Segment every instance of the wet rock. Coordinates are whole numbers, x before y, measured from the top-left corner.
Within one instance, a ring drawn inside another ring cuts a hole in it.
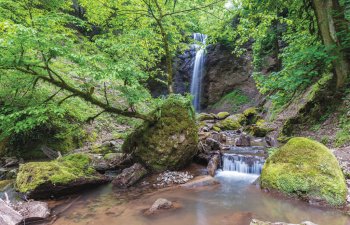
[[[71,154],[49,162],[32,162],[20,165],[19,171],[16,180],[16,190],[27,195],[27,197],[35,199],[40,199],[69,194],[78,192],[85,188],[108,182],[109,179],[98,174],[94,168],[90,166],[91,161],[90,156],[83,154]]]
[[[139,163],[135,163],[134,165],[130,167],[123,170],[121,174],[114,178],[112,182],[114,186],[121,188],[125,188],[129,187],[133,185],[137,182],[147,174],[147,170],[140,164]]]
[[[191,189],[202,187],[216,185],[220,183],[214,178],[210,176],[198,176],[200,177],[196,177],[194,180],[187,183],[181,185],[181,187]]]
[[[23,219],[23,217],[20,213],[16,211],[11,207],[4,201],[1,198],[0,201],[0,225],[16,225],[20,223]]]
[[[28,202],[21,202],[14,205],[14,209],[20,213],[23,217],[23,221],[27,222],[32,222],[45,219],[50,215],[50,211],[47,203],[45,202],[34,201],[30,201]]]
[[[142,164],[149,170],[153,172],[162,172],[168,170],[178,170],[189,164],[198,151],[198,129],[195,118],[195,114],[192,110],[191,102],[176,96],[170,96],[163,104],[154,116],[157,117],[157,121],[149,121],[145,122],[132,133],[125,141],[123,145],[123,152],[126,153],[132,154],[134,160]]]
[[[172,202],[168,200],[163,198],[158,198],[153,204],[145,213],[147,215],[155,214],[156,213],[160,211],[160,210],[164,210],[173,208],[173,204]]]
[[[251,146],[251,137],[249,135],[241,134],[236,140],[235,145],[241,147],[247,147]]]
[[[0,168],[0,179],[3,180],[7,180],[14,179],[16,176],[18,171],[17,168]]]
[[[215,175],[215,173],[219,166],[220,162],[220,155],[214,155],[210,160],[207,167],[208,172],[210,176],[214,177]]]
[[[193,179],[193,175],[188,172],[169,171],[166,171],[166,172],[159,174],[157,178],[157,183],[153,185],[154,187],[161,188],[173,185],[183,184]]]
[[[270,222],[266,222],[255,219],[253,219],[250,224],[251,225],[318,225],[309,221],[305,221],[300,223],[301,224],[293,224],[281,222],[276,222],[274,223]]]
[[[206,141],[206,145],[208,146],[208,150],[211,151],[215,151],[220,150],[220,143],[214,139],[211,138],[207,138]]]
[[[13,157],[5,157],[3,158],[2,159],[2,163],[3,167],[7,168],[10,167],[17,167],[19,164],[19,160],[17,158]]]

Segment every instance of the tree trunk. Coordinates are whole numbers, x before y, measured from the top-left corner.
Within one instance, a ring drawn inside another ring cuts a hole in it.
[[[345,86],[347,79],[349,75],[350,66],[349,61],[346,57],[345,50],[341,39],[337,35],[338,32],[346,31],[344,30],[348,26],[344,26],[343,22],[347,23],[346,22],[344,13],[344,9],[340,5],[338,0],[312,0],[314,9],[317,19],[320,34],[322,38],[323,42],[326,47],[336,47],[332,51],[332,56],[335,56],[336,58],[333,62],[334,69],[336,74],[336,85],[337,91]]]

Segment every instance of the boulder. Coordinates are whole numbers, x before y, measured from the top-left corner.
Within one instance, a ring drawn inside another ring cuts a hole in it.
[[[119,168],[124,168],[131,165],[131,156],[127,154],[121,153],[109,153],[103,156],[96,154],[91,154],[92,162],[92,166],[93,166],[95,170],[102,172]]]
[[[54,196],[69,194],[79,191],[84,188],[108,182],[108,179],[98,174],[90,164],[91,160],[89,156],[82,154],[73,154],[48,162],[32,162],[20,165],[19,171],[16,180],[16,190],[27,195],[27,197],[36,199],[41,198],[46,198]]]
[[[121,188],[125,188],[129,187],[133,185],[137,182],[147,174],[147,170],[140,164],[139,163],[135,163],[134,165],[130,167],[123,170],[121,174],[114,178],[112,182],[114,186]]]
[[[198,130],[195,119],[195,113],[191,104],[191,101],[182,97],[174,95],[168,97],[157,111],[153,112],[154,117],[158,117],[154,122],[146,121],[130,135],[129,135],[123,145],[123,152],[132,154],[135,161],[140,163],[153,172],[162,172],[168,170],[177,170],[182,168],[188,164],[196,154],[198,150],[197,146],[198,142]]]
[[[250,134],[256,137],[264,137],[270,132],[274,130],[268,126],[268,123],[261,119],[256,122],[256,123],[249,127],[249,130]]]
[[[208,172],[210,176],[214,177],[215,175],[215,173],[218,168],[220,164],[220,155],[214,155],[210,160],[207,167]]]
[[[145,213],[147,215],[155,214],[156,213],[160,211],[160,210],[164,210],[173,208],[173,204],[172,202],[168,200],[163,198],[158,198],[153,204]]]
[[[215,114],[201,113],[197,116],[197,120],[199,121],[214,120],[215,120],[216,117]]]
[[[301,224],[293,224],[281,222],[274,222],[276,223],[262,221],[255,219],[253,219],[250,224],[251,225],[318,225],[309,221],[305,221],[300,223]]]
[[[251,137],[248,135],[242,134],[236,139],[235,144],[236,146],[243,147],[247,147],[251,146]]]
[[[299,137],[293,138],[286,144],[271,155],[267,160],[262,170],[261,179],[261,187],[267,189],[276,190],[289,195],[294,195],[313,202],[324,203],[334,206],[342,206],[346,201],[347,189],[344,176],[336,159],[329,149],[320,143],[306,138]]]
[[[230,116],[230,113],[228,112],[221,112],[217,114],[216,117],[217,119],[221,120],[225,119]]]
[[[206,149],[210,151],[215,151],[220,150],[220,143],[214,139],[210,138],[207,138],[205,142],[208,148]]]
[[[11,207],[4,201],[1,198],[0,201],[0,225],[16,225],[20,223],[23,219],[23,217],[20,213],[16,211]]]
[[[47,203],[45,202],[34,201],[31,201],[27,202],[21,202],[14,205],[14,209],[20,213],[23,217],[23,221],[27,223],[45,219],[50,216],[50,211]]]
[[[232,115],[223,120],[216,123],[214,127],[216,127],[220,129],[221,130],[237,130],[241,128],[245,121],[245,116],[242,114],[234,114],[236,115]]]

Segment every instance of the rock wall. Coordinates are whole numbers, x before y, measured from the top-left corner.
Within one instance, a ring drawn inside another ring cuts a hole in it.
[[[253,79],[251,76],[253,71],[252,66],[252,61],[251,50],[248,48],[246,53],[238,57],[232,53],[232,49],[221,44],[210,46],[208,48],[206,64],[206,73],[203,82],[203,93],[202,102],[203,106],[207,106],[215,104],[218,101],[226,94],[234,90],[240,90],[249,97],[253,98],[258,95],[258,93]]]
[[[202,92],[203,94],[201,102],[204,109],[216,103],[225,95],[235,90],[239,90],[250,98],[255,100],[259,94],[254,81],[251,75],[253,71],[252,66],[252,61],[251,50],[249,46],[247,48],[247,52],[239,57],[236,56],[232,53],[233,49],[222,44],[218,44],[209,46],[208,45],[205,67],[205,74],[203,78],[203,88]],[[175,73],[174,78],[174,90],[178,93],[182,94],[190,91],[190,87],[193,70],[195,54],[197,53],[192,49],[187,51],[176,59],[174,63],[174,69]]]

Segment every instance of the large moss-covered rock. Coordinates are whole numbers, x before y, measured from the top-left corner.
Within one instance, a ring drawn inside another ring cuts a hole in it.
[[[32,162],[20,165],[19,171],[16,180],[16,190],[27,195],[32,198],[45,198],[50,197],[53,195],[58,195],[72,193],[80,189],[81,188],[96,184],[105,183],[107,179],[97,174],[95,170],[90,166],[91,160],[88,155],[80,154],[72,154],[53,161],[47,162]]]
[[[279,149],[271,156],[267,160],[263,168],[261,176],[261,184],[262,188],[277,190],[287,194],[296,195],[303,199],[310,200],[337,206],[343,205],[346,201],[347,189],[344,177],[335,156],[323,145],[315,141],[305,138],[292,138],[289,142]]]
[[[234,114],[236,115],[232,115],[223,120],[216,123],[215,126],[221,129],[222,130],[236,130],[240,129],[245,122],[245,116],[242,114]]]
[[[124,152],[133,154],[134,159],[145,166],[148,169],[154,172],[159,172],[167,170],[174,170],[179,169],[189,163],[193,157],[197,153],[198,133],[195,119],[195,115],[190,101],[182,97],[176,96],[170,96],[154,114],[156,114],[158,118],[155,122],[145,122],[142,126],[138,128],[127,138],[122,147]]]

